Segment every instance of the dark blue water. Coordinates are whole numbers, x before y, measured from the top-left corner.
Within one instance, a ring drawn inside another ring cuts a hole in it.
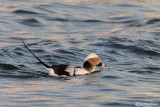
[[[1,0],[0,3],[0,106],[9,107],[23,107],[34,106],[51,107],[56,106],[77,107],[96,107],[100,106],[111,107],[160,107],[160,10],[160,0],[111,0],[79,0],[75,1],[71,0],[57,0],[53,1],[49,0]],[[26,43],[39,58],[49,64],[68,64],[76,66],[81,66],[85,57],[92,52],[96,53],[100,56],[102,60],[108,66],[102,69],[100,68],[96,72],[90,75],[79,76],[63,78],[51,77],[47,75],[47,71],[43,67],[26,49],[22,44],[20,38],[22,37]]]

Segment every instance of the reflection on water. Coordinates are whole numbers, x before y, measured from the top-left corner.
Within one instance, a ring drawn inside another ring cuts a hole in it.
[[[43,0],[34,1],[28,0],[2,0],[0,3],[0,58],[0,93],[0,106],[20,106],[18,107],[28,106],[92,106],[90,107],[99,106],[115,107],[134,106],[137,102],[144,103],[153,103],[159,106],[160,94],[159,73],[160,67],[160,60],[159,62],[160,52],[159,32],[160,20],[159,15],[160,1],[156,0],[134,0],[130,1],[126,0],[105,0],[56,0],[52,1],[48,0],[43,1]],[[89,75],[73,77],[59,78],[47,76],[47,72],[29,52],[25,49],[20,40],[21,36],[24,40],[37,56],[38,56],[44,61],[49,64],[70,64],[76,66],[81,66],[87,54],[94,52],[98,54],[107,67],[102,69],[100,68],[96,70],[100,71]]]

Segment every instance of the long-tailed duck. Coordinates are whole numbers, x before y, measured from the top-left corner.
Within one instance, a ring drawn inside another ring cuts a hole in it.
[[[90,53],[85,59],[83,65],[83,67],[82,68],[78,67],[76,67],[68,65],[63,64],[57,65],[52,65],[50,66],[46,64],[35,55],[28,47],[24,42],[23,39],[21,39],[23,44],[40,63],[49,71],[49,75],[52,76],[72,76],[81,75],[88,74],[94,71],[96,67],[102,67],[106,66],[106,65],[102,63],[98,55],[94,53]]]

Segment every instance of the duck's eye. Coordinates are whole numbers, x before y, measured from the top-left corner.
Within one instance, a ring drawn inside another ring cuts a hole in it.
[[[93,59],[93,62],[97,61],[95,60],[97,59]]]

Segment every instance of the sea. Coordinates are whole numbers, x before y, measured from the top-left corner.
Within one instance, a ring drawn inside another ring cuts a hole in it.
[[[0,107],[160,107],[160,0],[0,0]],[[21,40],[21,37],[36,56],[49,65],[56,64],[65,64],[82,67],[85,57],[92,52],[98,54],[102,62],[106,64],[106,67],[98,67],[95,72],[87,75],[68,77],[57,77],[49,76],[47,70],[39,62],[24,46]]]

